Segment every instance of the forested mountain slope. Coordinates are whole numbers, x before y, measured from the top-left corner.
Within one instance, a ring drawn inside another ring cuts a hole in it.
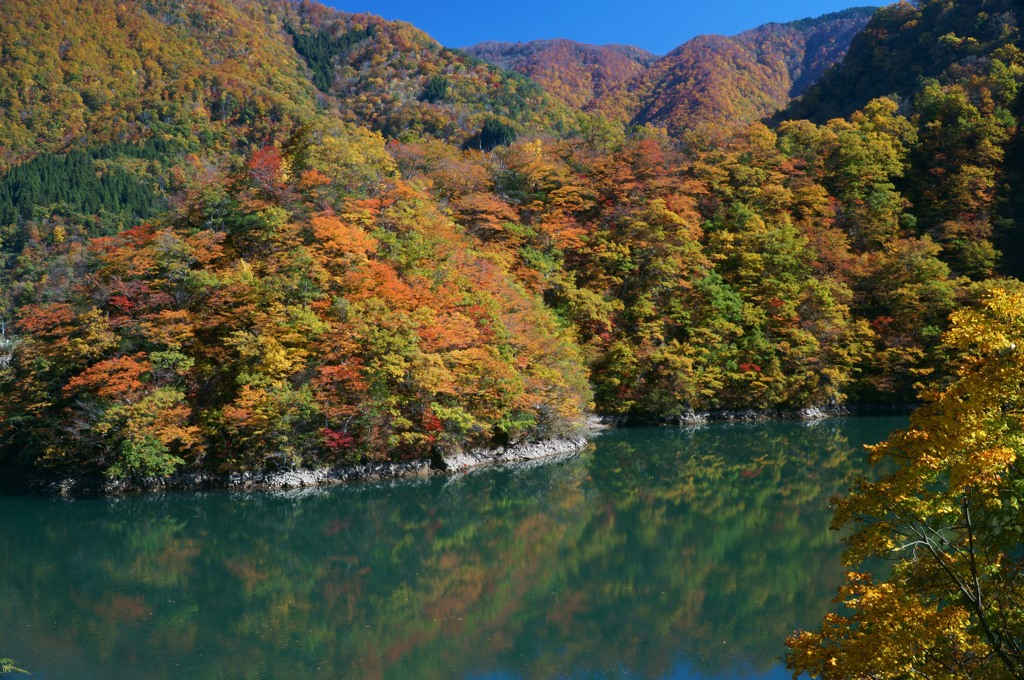
[[[98,1],[93,2],[14,0],[4,3],[0,39],[0,168],[40,151],[61,151],[109,142],[130,142],[158,135],[177,139],[187,145],[218,143],[224,125],[239,125],[242,138],[257,140],[267,135],[274,122],[287,117],[311,116],[315,110],[312,84],[304,77],[301,59],[282,37],[279,24],[266,5],[249,2]]]
[[[641,75],[649,66],[658,60],[657,56],[639,48],[621,45],[590,45],[562,39],[518,43],[487,42],[468,47],[464,51],[488,62],[522,74],[541,85],[548,93],[572,108],[581,109],[595,99]]]
[[[854,35],[865,25],[875,8],[864,7],[784,24],[768,24],[735,36],[701,35],[659,58],[632,47],[583,45],[561,40],[520,44],[486,43],[466,49],[470,53],[534,79],[562,101],[574,107],[598,112],[623,123],[639,125],[648,123],[668,128],[675,135],[696,128],[750,123],[778,112],[834,64],[841,61]]]
[[[1007,74],[991,73],[994,58],[1006,61],[1005,47],[1017,44],[1020,38],[1020,5],[1010,0],[991,0],[983,2],[960,2],[924,0],[916,3],[902,2],[890,5],[878,11],[864,30],[852,41],[845,61],[813,85],[777,117],[795,119],[808,119],[819,123],[834,117],[847,116],[874,98],[888,95],[908,103],[931,79],[946,85],[971,78],[992,75],[1006,79]]]
[[[520,130],[547,130],[566,121],[570,113],[548,96],[538,84],[512,71],[503,70],[460,51],[446,48],[408,23],[388,21],[369,14],[344,14],[310,2],[295,4],[286,0],[274,3],[283,18],[285,30],[293,36],[295,48],[309,65],[314,84],[323,92],[334,96],[331,105],[347,120],[365,125],[390,137],[412,134],[435,136],[455,143],[480,142],[471,136],[481,131],[484,121],[496,117]]]
[[[709,35],[698,37],[684,44],[653,65],[650,70],[619,93],[611,93],[593,105],[598,111],[624,113],[632,122],[662,125],[677,134],[696,127],[750,123],[770,115],[782,108],[833,64],[841,61],[852,38],[866,23],[875,8],[857,8],[812,19],[783,24],[770,24],[730,37]]]
[[[848,114],[876,96],[892,96],[919,127],[920,143],[911,160],[913,171],[899,186],[913,206],[919,229],[942,244],[951,261],[964,271],[983,271],[997,262],[990,243],[1002,252],[1001,270],[1019,276],[1024,272],[1024,238],[1018,225],[1024,217],[1024,205],[1019,188],[1024,176],[1024,151],[1013,132],[1024,108],[1018,89],[1024,62],[1021,29],[1022,10],[1018,3],[1002,0],[959,2],[927,0],[915,4],[899,3],[880,10],[852,44],[847,59],[777,117],[781,120],[804,118],[819,121]]]

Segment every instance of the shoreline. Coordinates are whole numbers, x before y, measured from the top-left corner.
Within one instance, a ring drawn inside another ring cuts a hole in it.
[[[677,414],[657,415],[601,415],[593,417],[605,428],[643,426],[689,426],[715,422],[725,422],[744,423],[794,420],[810,422],[835,418],[893,415],[908,415],[919,405],[904,403],[883,404],[845,404],[836,406],[816,407],[808,407],[797,409],[768,408],[764,409],[715,409],[703,411],[685,411]]]
[[[375,462],[309,469],[293,469],[274,471],[253,471],[222,473],[200,472],[182,472],[166,477],[150,477],[111,479],[95,475],[67,476],[31,472],[17,473],[0,482],[0,491],[71,498],[115,496],[142,493],[218,491],[275,491],[325,487],[354,483],[423,478],[433,475],[453,476],[487,467],[541,462],[579,453],[589,444],[589,437],[580,435],[493,448],[480,447],[442,454],[438,460],[421,459],[403,462]]]
[[[454,449],[435,458],[398,462],[373,462],[307,469],[300,468],[269,471],[247,471],[224,473],[200,472],[182,472],[166,477],[146,477],[111,479],[96,475],[65,475],[27,471],[13,473],[0,482],[0,493],[22,493],[70,498],[115,496],[143,493],[226,491],[276,491],[321,488],[345,484],[446,476],[453,477],[484,468],[504,465],[543,464],[577,454],[587,446],[591,438],[603,430],[637,426],[685,427],[717,422],[751,423],[778,420],[797,420],[809,422],[838,418],[872,415],[908,415],[915,407],[910,404],[855,404],[832,407],[812,407],[801,409],[722,409],[655,416],[590,415],[577,435],[489,448]]]

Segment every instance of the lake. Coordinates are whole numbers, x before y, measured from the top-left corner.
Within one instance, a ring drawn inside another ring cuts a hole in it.
[[[845,478],[864,469],[863,444],[880,441],[905,418],[851,418],[814,423],[714,424],[697,428],[623,429],[600,434],[588,450],[573,458],[527,468],[491,469],[455,477],[284,493],[202,493],[76,501],[0,494],[0,656],[10,656],[40,679],[428,678],[503,679],[598,678],[789,678],[780,660],[786,635],[797,627],[814,627],[830,606],[841,576],[839,536],[829,530],[828,498],[845,490]]]

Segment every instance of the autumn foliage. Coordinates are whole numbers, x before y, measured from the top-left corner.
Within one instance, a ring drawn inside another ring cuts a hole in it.
[[[163,474],[182,469],[230,470],[432,455],[444,447],[504,442],[565,432],[589,409],[635,419],[710,409],[824,407],[911,401],[919,384],[942,374],[946,321],[1003,262],[998,246],[1016,242],[1019,89],[1024,73],[1014,8],[962,35],[937,36],[932,75],[901,99],[867,97],[836,119],[752,123],[781,93],[737,84],[724,61],[701,73],[736,111],[625,118],[610,109],[571,110],[575,89],[551,74],[552,94],[528,79],[444,47],[409,26],[302,2],[98,3],[89,19],[67,3],[45,7],[48,19],[34,23],[31,2],[6,4],[0,91],[8,102],[0,142],[0,461],[119,475]],[[817,55],[800,68],[814,70],[836,55],[867,11],[745,33],[718,56],[764,48],[763,79],[785,66],[787,49]],[[613,49],[590,77],[606,95],[644,55]],[[887,32],[909,8],[882,11],[868,26],[869,39],[891,47]],[[662,109],[668,89],[632,90],[649,112]],[[707,39],[673,54],[699,71]],[[590,54],[561,43],[530,48],[541,65],[545,54]],[[851,77],[866,38],[857,38],[848,63],[825,80]],[[912,10],[920,20],[935,19],[937,0]],[[828,89],[811,90],[799,106],[814,104]]]
[[[835,526],[852,525],[847,561],[855,567],[868,558],[893,560],[893,575],[883,581],[852,571],[839,595],[848,613],[827,615],[819,632],[801,632],[790,637],[789,667],[824,678],[872,677],[899,678],[917,675],[944,678],[975,677],[1014,678],[1024,673],[1024,627],[1019,512],[1022,477],[1019,456],[1022,422],[1019,399],[1024,383],[1019,352],[1024,345],[1024,298],[1018,286],[985,289],[973,305],[956,313],[944,340],[954,364],[953,382],[924,394],[928,402],[915,413],[909,426],[872,450],[872,458],[894,470],[873,482],[861,481],[852,494],[838,502]]]
[[[430,455],[434,446],[560,432],[587,408],[588,393],[579,353],[534,296],[474,248],[420,191],[398,178],[383,178],[374,197],[352,198],[329,180],[309,183],[310,172],[340,172],[336,158],[320,171],[318,154],[332,148],[339,153],[381,154],[383,141],[373,137],[323,135],[306,169],[293,166],[309,149],[265,147],[254,151],[239,172],[225,176],[223,185],[193,196],[164,224],[140,227],[55,250],[51,256],[90,273],[60,290],[61,301],[20,305],[15,326],[19,344],[4,373],[4,437],[17,456],[48,465],[102,470],[111,475],[168,473],[183,465],[223,469],[337,462],[370,458]]]

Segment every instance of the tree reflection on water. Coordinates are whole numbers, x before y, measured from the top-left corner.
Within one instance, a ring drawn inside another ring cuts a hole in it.
[[[578,458],[530,469],[490,470],[457,478],[286,494],[227,494],[167,495],[76,502],[0,495],[0,599],[8,625],[0,633],[0,649],[45,678],[451,678],[503,673],[504,677],[659,677],[684,671],[706,677],[758,676],[778,668],[784,637],[798,626],[811,626],[828,609],[838,583],[838,537],[828,530],[827,498],[845,489],[844,479],[861,466],[860,444],[881,440],[899,420],[853,419],[808,426],[793,423],[611,431]]]

